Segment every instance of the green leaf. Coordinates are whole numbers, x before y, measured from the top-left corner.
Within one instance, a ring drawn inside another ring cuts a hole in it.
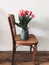
[[[23,26],[19,23],[15,23],[18,27],[22,27]]]
[[[24,17],[19,16],[19,18],[20,24],[24,25],[23,18]]]

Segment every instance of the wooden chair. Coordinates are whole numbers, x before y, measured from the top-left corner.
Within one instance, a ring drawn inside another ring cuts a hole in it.
[[[22,46],[20,45],[26,46],[24,45],[29,46],[30,46],[30,54],[31,52],[33,47],[33,64],[35,65],[35,59],[37,52],[37,47],[38,41],[36,37],[34,35],[30,34],[29,35],[29,39],[24,41],[20,40],[20,35],[17,35],[16,33],[15,22],[15,18],[13,14],[9,14],[8,17],[9,25],[11,30],[12,38],[13,42],[12,40],[13,44],[13,50],[12,61],[12,65],[14,65],[14,59],[17,46],[15,45]]]

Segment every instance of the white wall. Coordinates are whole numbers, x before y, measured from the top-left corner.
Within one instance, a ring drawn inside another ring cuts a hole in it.
[[[33,11],[34,15],[35,13],[35,18],[33,19],[32,20],[29,24],[30,30],[29,28],[29,32],[36,35],[38,39],[39,42],[38,47],[38,51],[49,51],[49,0],[0,0],[0,51],[5,51],[9,50],[7,51],[12,50],[12,42],[10,30],[7,17],[8,17],[8,14],[13,13],[15,16],[16,22],[20,22],[18,20],[18,11],[22,9],[26,9],[25,10],[27,9]],[[18,47],[17,50],[20,50],[20,48],[21,48],[22,51],[22,48],[23,48],[24,52],[25,50],[29,50],[29,47],[23,47]],[[16,26],[17,32],[18,33],[22,32],[21,31],[21,29],[17,27]]]

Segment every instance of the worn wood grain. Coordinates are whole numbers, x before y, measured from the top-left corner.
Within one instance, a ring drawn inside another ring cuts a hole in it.
[[[32,54],[34,53],[30,54],[30,52],[22,51],[17,51],[15,57],[15,59],[16,65],[33,65],[32,58]],[[0,51],[0,65],[11,65],[12,53],[11,51]],[[49,65],[49,51],[45,52],[47,51],[44,51],[40,52],[42,51],[38,52],[38,60],[36,60],[37,65],[38,65],[38,61],[40,65]]]

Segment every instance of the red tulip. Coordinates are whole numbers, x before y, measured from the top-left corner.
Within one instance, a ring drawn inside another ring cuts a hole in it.
[[[24,17],[25,15],[25,11],[24,10],[20,10],[19,14],[20,12],[20,16]]]
[[[30,17],[29,15],[29,18],[34,18],[35,17],[33,13]]]
[[[32,11],[29,11],[28,15],[30,16],[32,13]]]
[[[29,11],[27,10],[26,9],[25,14],[28,15]]]

